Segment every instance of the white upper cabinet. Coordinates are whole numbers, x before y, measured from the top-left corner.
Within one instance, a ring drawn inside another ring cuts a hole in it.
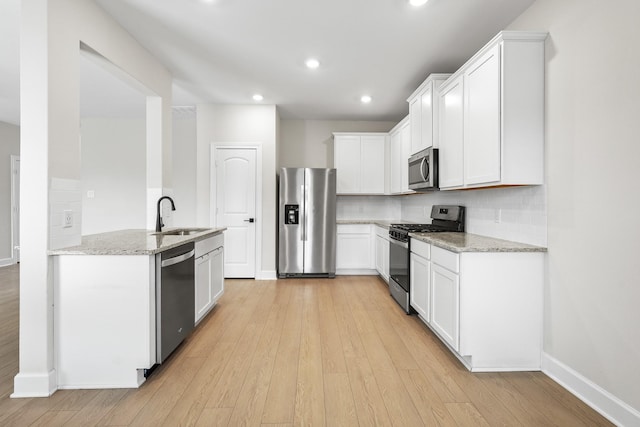
[[[411,153],[411,145],[409,115],[400,122],[389,132],[390,156],[390,194],[399,194],[414,193],[408,187],[408,159]]]
[[[334,166],[337,170],[337,194],[385,194],[386,168],[386,147],[387,133],[334,133]]]
[[[506,31],[500,33],[464,65],[442,85],[439,99],[440,189],[484,187],[502,185],[538,185],[543,183],[544,165],[544,43],[547,33]],[[452,165],[455,157],[462,165]],[[460,138],[462,138],[462,154],[460,150]],[[464,170],[460,176],[460,166]]]
[[[464,183],[463,165],[464,160],[463,119],[463,76],[459,76],[454,79],[448,81],[443,85],[439,94],[440,121],[439,132],[439,185],[440,189],[456,188],[462,187]]]
[[[451,75],[447,74],[431,74],[407,100],[409,105],[411,144],[410,155],[427,148],[432,147],[438,147],[438,116],[437,93],[439,86]]]

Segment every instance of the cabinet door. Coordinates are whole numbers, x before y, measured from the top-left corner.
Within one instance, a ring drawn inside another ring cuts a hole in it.
[[[360,140],[360,136],[336,136],[334,142],[334,166],[337,171],[336,193],[341,194],[352,194],[360,192],[360,187],[361,165],[360,159],[361,155]]]
[[[376,269],[380,275],[384,280],[388,282],[389,278],[389,241],[382,237],[376,234],[375,251],[375,257]]]
[[[432,263],[431,270],[431,325],[444,341],[448,343],[456,352],[459,348],[459,276],[437,264]]]
[[[465,94],[464,111],[465,122],[464,143],[464,149],[465,185],[488,183],[498,181],[501,177],[501,132],[500,128],[501,118],[501,92],[500,45],[497,45],[478,59],[465,73],[464,90]]]
[[[207,312],[213,304],[213,295],[211,291],[211,270],[212,272],[210,254],[206,254],[196,259],[195,264],[195,322],[198,322]]]
[[[463,76],[461,75],[452,82],[442,89],[439,99],[440,123],[439,130],[440,134],[439,139],[439,187],[442,189],[461,187],[464,183],[464,172],[463,168],[464,152],[464,137],[463,82]]]
[[[391,171],[391,185],[390,192],[393,194],[397,194],[402,192],[402,143],[402,130],[397,130],[392,134],[390,135]]]
[[[211,280],[210,288],[213,302],[217,302],[224,292],[224,252],[223,247],[218,248],[210,254]]]
[[[408,159],[412,153],[411,152],[411,146],[410,125],[407,123],[401,130],[402,151],[401,160],[401,188],[403,193],[410,192],[414,192],[409,189],[408,174]]]
[[[371,269],[375,268],[375,262],[373,259],[373,250],[370,226],[366,225],[359,226],[357,225],[349,225],[347,226],[338,226],[336,248],[336,269]]]
[[[421,107],[421,111],[420,115],[421,119],[421,149],[428,148],[434,146],[433,135],[433,93],[432,84],[429,84],[420,97]]]
[[[421,98],[418,94],[409,104],[410,126],[411,154],[415,153],[423,149],[421,137],[422,136],[421,123]]]
[[[360,139],[361,144],[360,153],[361,168],[360,183],[360,192],[366,194],[384,194],[385,190],[385,136],[381,135],[373,136],[361,136]]]
[[[426,259],[412,252],[410,255],[410,304],[422,317],[425,321],[430,322],[430,306],[429,302],[430,290],[430,275],[431,263]]]

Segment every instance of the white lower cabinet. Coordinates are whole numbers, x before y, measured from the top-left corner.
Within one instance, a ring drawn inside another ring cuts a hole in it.
[[[411,243],[410,264],[409,268],[410,274],[410,304],[425,322],[430,322],[430,290],[431,274],[430,251],[431,245],[413,239]]]
[[[224,262],[223,235],[221,234],[195,243],[196,254],[195,267],[195,322],[198,323],[213,307],[224,292]]]
[[[543,312],[544,252],[467,252],[457,253],[432,245],[419,242],[430,247],[430,260],[419,252],[412,238],[410,260],[411,304],[423,320],[463,363],[470,371],[516,371],[541,370]]]
[[[389,242],[388,231],[385,227],[375,226],[375,266],[379,275],[388,283],[389,279]]]
[[[459,276],[437,264],[433,263],[431,267],[431,327],[439,334],[441,338],[455,350],[459,350]]]
[[[337,224],[337,230],[336,253],[336,275],[343,275],[352,274],[357,275],[365,275],[376,274],[375,265],[375,247],[370,224]]]

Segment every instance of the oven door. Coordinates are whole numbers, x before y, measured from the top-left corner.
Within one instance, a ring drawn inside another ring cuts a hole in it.
[[[404,242],[391,238],[390,237],[389,264],[389,270],[390,278],[403,288],[404,291],[409,292],[409,255],[408,242]]]

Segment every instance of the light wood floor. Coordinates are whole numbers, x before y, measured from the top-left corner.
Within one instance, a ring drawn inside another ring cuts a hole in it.
[[[0,268],[0,426],[157,426],[161,425],[234,426],[246,425],[261,426],[387,426],[599,426],[610,425],[605,419],[541,373],[470,374],[416,317],[405,315],[390,297],[384,282],[374,277],[348,277],[257,282],[248,280],[226,280],[227,290],[219,304],[174,355],[154,373],[139,390],[61,390],[49,398],[27,399],[9,399],[18,367],[18,267]]]

